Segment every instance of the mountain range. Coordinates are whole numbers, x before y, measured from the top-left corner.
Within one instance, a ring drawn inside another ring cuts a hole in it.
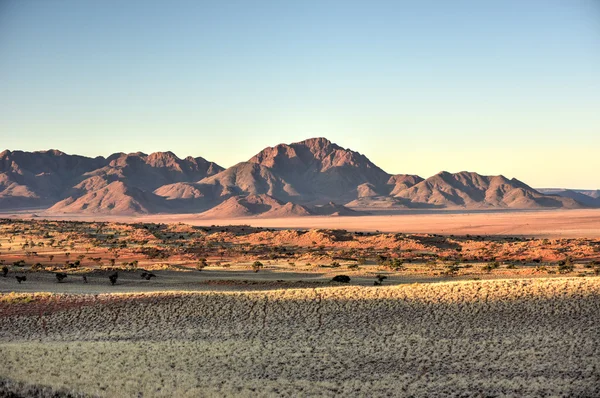
[[[343,148],[324,138],[313,138],[299,142],[266,148],[251,158],[226,169],[201,157],[179,158],[171,152],[114,154],[106,158],[71,155],[55,150],[32,152],[6,150],[0,154],[0,210],[42,209],[46,214],[100,213],[104,214],[197,213],[206,218],[243,217],[251,216],[274,217],[313,215],[358,215],[377,210],[436,209],[526,209],[600,207],[600,191],[537,190],[516,179],[509,179],[503,176],[485,176],[470,172],[451,173],[441,172],[426,179],[415,175],[389,174],[358,152]]]

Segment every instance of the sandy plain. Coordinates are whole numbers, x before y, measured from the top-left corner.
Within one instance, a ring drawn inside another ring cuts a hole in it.
[[[44,215],[43,211],[15,212],[1,212],[0,217],[30,218],[34,215],[40,218],[62,220],[177,223],[181,222],[193,225],[246,225],[269,228],[335,228],[353,231],[420,233],[431,233],[449,235],[479,234],[484,235],[514,235],[555,238],[600,238],[600,209],[573,209],[575,210],[507,211],[465,211],[459,210],[437,211],[408,211],[391,214],[375,213],[363,216],[316,216],[269,219],[257,217],[228,219],[205,219],[193,214],[163,214],[132,216],[120,216],[65,214],[64,216]]]

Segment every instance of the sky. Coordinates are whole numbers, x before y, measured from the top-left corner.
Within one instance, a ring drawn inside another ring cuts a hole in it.
[[[336,1],[332,0],[272,1],[26,0],[0,0],[0,147],[13,150],[59,149],[65,152],[93,156],[122,152],[172,151],[179,156],[200,156],[226,167],[248,159],[265,147],[320,136],[362,153],[387,172],[417,174],[427,177],[441,171],[467,171],[518,178],[535,187],[600,188],[600,0],[406,1]]]

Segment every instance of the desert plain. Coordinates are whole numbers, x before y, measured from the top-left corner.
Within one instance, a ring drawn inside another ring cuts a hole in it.
[[[307,217],[277,221],[257,218],[213,221],[188,216],[113,217],[92,221],[82,217],[45,219],[28,213],[0,220],[0,258],[5,276],[0,278],[0,396],[148,397],[201,396],[594,396],[600,395],[600,236],[596,210],[567,210],[550,212],[412,214],[347,217]]]

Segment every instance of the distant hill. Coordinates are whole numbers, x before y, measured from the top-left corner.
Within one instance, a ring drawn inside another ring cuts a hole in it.
[[[299,142],[266,148],[248,160],[225,169],[215,163],[200,157],[179,158],[171,152],[114,154],[106,158],[71,155],[55,150],[33,152],[7,151],[0,153],[0,209],[15,210],[32,208],[45,209],[47,214],[81,213],[102,214],[195,213],[214,218],[245,217],[280,217],[322,215],[358,215],[371,209],[526,209],[600,207],[600,191],[557,190],[537,190],[516,179],[508,179],[503,176],[486,176],[468,172],[453,173],[441,172],[424,180],[421,176],[402,174],[392,175],[385,172],[360,153],[340,146],[324,138],[313,138]]]
[[[48,213],[60,213],[75,214],[79,213],[124,214],[150,213],[160,211],[161,207],[159,201],[153,194],[146,192],[134,187],[130,187],[121,181],[115,181],[103,187],[90,191],[76,197],[69,197],[60,201],[48,209]]]
[[[573,199],[582,204],[591,207],[600,207],[600,190],[585,190],[563,189],[539,189],[539,191],[547,195],[557,195],[562,197],[569,198]]]
[[[469,172],[462,172],[453,174],[446,172],[441,172],[397,193],[394,197],[407,199],[413,204],[425,204],[440,208],[454,207],[465,208],[505,208],[524,209],[549,207],[562,208],[574,208],[582,206],[573,199],[555,196],[545,195],[516,179],[510,180],[503,176],[485,176]]]
[[[251,195],[245,196],[233,196],[216,206],[198,215],[202,218],[210,219],[221,218],[237,218],[258,216],[265,218],[276,218],[306,216],[320,215],[324,216],[361,215],[362,213],[334,203],[316,206],[308,206],[297,204],[290,202],[284,203],[267,194]]]

